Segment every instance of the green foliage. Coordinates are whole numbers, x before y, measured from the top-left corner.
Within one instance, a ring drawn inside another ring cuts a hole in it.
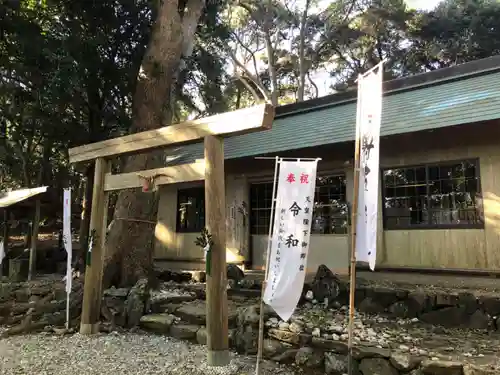
[[[486,57],[500,53],[500,4],[493,0],[445,0],[431,12],[408,9],[403,0],[340,0],[327,2],[311,1],[303,26],[304,2],[289,0],[262,2],[254,0],[209,1],[198,27],[192,55],[184,58],[174,89],[176,97],[175,120],[180,121],[189,116],[204,116],[251,105],[265,98],[261,90],[273,91],[269,66],[276,72],[278,103],[283,104],[296,101],[301,71],[300,47],[304,46],[305,98],[318,96],[318,83],[311,78],[318,69],[327,70],[334,79],[333,90],[344,90],[354,86],[357,75],[386,57],[386,79],[394,78],[427,71]],[[0,9],[0,189],[45,184],[59,188],[79,185],[83,171],[70,167],[67,162],[67,148],[128,133],[134,110],[132,100],[143,55],[149,40],[152,23],[156,13],[155,2],[148,0],[99,1],[43,0],[3,1]],[[240,78],[236,75],[229,53],[234,53],[251,72],[240,72]],[[273,54],[268,54],[265,43],[269,38]]]
[[[212,236],[205,227],[201,231],[200,236],[197,237],[195,241],[195,245],[203,249],[204,248],[205,248],[209,243],[211,247],[213,245],[213,241]]]

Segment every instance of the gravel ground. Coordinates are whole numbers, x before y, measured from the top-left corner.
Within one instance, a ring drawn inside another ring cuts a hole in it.
[[[116,374],[125,375],[129,374],[198,375],[249,375],[254,373],[255,359],[234,354],[229,366],[220,368],[208,367],[206,361],[206,347],[190,344],[166,337],[149,335],[144,333],[114,333],[90,337],[77,334],[62,336],[42,334],[14,337],[0,340],[0,374],[5,375],[22,374],[39,375],[72,375],[83,372],[87,375],[100,374],[112,375]],[[264,361],[262,375],[296,375],[295,370]]]

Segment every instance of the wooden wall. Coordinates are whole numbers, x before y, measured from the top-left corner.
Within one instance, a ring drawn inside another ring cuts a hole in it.
[[[448,161],[454,161],[472,158],[479,158],[481,183],[485,220],[485,229],[441,229],[383,230],[379,227],[379,236],[377,264],[382,266],[401,267],[483,270],[500,270],[500,191],[500,140],[495,142],[495,135],[486,133],[459,137],[463,131],[457,130],[457,134],[448,133],[449,138],[440,138],[446,134],[438,132],[429,143],[429,136],[415,137],[401,137],[397,145],[395,141],[386,143],[391,152],[381,152],[381,166],[386,168],[410,165]]]
[[[377,266],[445,269],[500,270],[500,128],[499,123],[487,123],[448,128],[427,132],[409,134],[382,139],[380,161],[382,169],[472,158],[479,158],[485,220],[485,229],[382,230],[382,192],[380,188]],[[266,236],[249,236],[249,217],[243,218],[238,212],[238,208],[249,196],[249,184],[256,181],[272,181],[273,161],[259,161],[247,159],[242,161],[227,161],[227,175],[226,179],[228,228],[227,249],[228,261],[238,262],[251,260],[255,269],[263,268],[266,246]],[[157,259],[176,258],[183,261],[169,262],[169,267],[198,268],[203,265],[184,261],[188,259],[200,259],[203,253],[193,244],[197,234],[175,233],[177,194],[178,185],[161,186],[160,203],[156,233],[157,241],[155,255]],[[346,235],[312,235],[307,271],[314,271],[319,264],[325,264],[339,273],[347,273],[349,261],[350,237]],[[334,173],[343,171],[347,178],[347,200],[352,201],[352,189],[353,171],[352,167],[353,143],[298,151],[280,156],[311,157],[322,157],[319,167],[319,173],[327,171]]]
[[[162,263],[164,267],[169,268],[196,269],[203,268],[203,251],[194,244],[200,233],[176,233],[177,215],[177,193],[179,189],[203,186],[202,182],[192,183],[165,185],[161,185],[159,189],[159,199],[158,222],[155,228],[155,249],[154,256],[156,260]],[[244,176],[226,176],[226,202],[227,206],[226,217],[227,234],[226,243],[227,262],[241,264],[247,259],[249,252],[249,233],[248,218],[244,217],[244,212],[238,209],[248,205],[248,186]]]

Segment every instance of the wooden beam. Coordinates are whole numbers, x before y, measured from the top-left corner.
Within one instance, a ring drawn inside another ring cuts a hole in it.
[[[142,187],[143,179],[139,176],[147,177],[160,176],[155,179],[155,185],[162,185],[176,183],[198,181],[205,179],[205,161],[198,161],[198,162],[169,167],[160,168],[136,172],[117,174],[106,174],[104,181],[104,190],[109,191]]]
[[[4,209],[4,218],[3,235],[2,233],[3,238],[4,252],[4,256],[8,253],[9,239],[9,225],[10,227],[9,220],[9,210],[6,206]],[[9,262],[2,262],[2,260],[0,260],[0,277],[3,276],[3,268],[4,264]]]
[[[80,330],[80,334],[95,334],[99,332],[99,323],[100,314],[103,265],[104,257],[104,239],[106,232],[106,227],[103,222],[106,218],[107,207],[104,207],[107,202],[106,195],[104,191],[104,177],[109,168],[109,162],[102,158],[98,158],[95,162],[94,180],[90,223],[89,252],[86,257],[86,266],[83,301]]]
[[[268,129],[272,127],[274,116],[274,106],[267,104],[260,105],[205,118],[181,123],[161,128],[85,145],[69,149],[69,157],[70,163],[82,162],[100,157],[108,157],[139,152],[161,147],[196,142],[208,135],[230,136]]]
[[[207,361],[210,366],[224,366],[229,364],[228,337],[228,322],[226,256],[226,217],[223,138],[207,135],[204,140],[205,168],[205,198],[206,226],[208,231],[212,236],[213,244],[207,257],[206,306],[207,311],[206,316],[207,340],[208,354]]]

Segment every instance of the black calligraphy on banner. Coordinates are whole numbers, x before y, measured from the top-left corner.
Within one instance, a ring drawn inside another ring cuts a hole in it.
[[[291,211],[294,217],[297,216],[302,209],[299,205],[298,207],[297,201],[296,203],[295,201],[289,209],[290,213]]]
[[[370,134],[370,130],[372,126],[372,115],[368,113],[367,119],[366,128],[363,129],[362,142],[363,169],[362,167],[364,179],[364,191],[368,192],[368,175],[372,172],[368,165],[370,158],[371,152],[375,147],[374,142],[374,138],[372,134]],[[365,223],[368,223],[367,207],[365,203],[364,207],[365,219]]]
[[[288,248],[293,247],[297,247],[299,243],[299,240],[295,238],[293,234],[289,234],[286,239],[285,244]]]
[[[310,206],[312,203],[311,196],[305,197],[303,213],[304,215],[302,219],[303,228],[302,233],[303,231],[304,240],[300,243],[303,250],[300,254],[301,263],[299,266],[299,271],[304,271],[306,267],[307,257],[306,250],[308,246],[308,242],[305,240],[308,238],[310,221],[309,220]]]
[[[287,211],[286,209],[281,209],[279,219],[278,240],[276,254],[275,256],[274,275],[271,285],[271,297],[274,297],[276,289],[277,278],[277,274],[278,274],[281,267],[281,254],[284,238],[283,234],[285,233],[284,226],[285,215]]]

